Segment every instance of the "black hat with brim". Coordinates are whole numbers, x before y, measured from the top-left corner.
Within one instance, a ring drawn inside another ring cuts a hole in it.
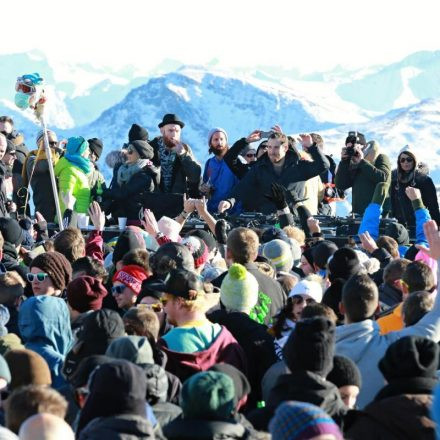
[[[176,124],[180,126],[182,129],[185,125],[184,122],[180,120],[180,118],[175,114],[166,114],[163,118],[162,122],[158,124],[158,127],[161,128],[166,125],[171,124]]]

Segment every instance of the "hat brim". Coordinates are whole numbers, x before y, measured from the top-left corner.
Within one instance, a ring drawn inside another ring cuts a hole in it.
[[[163,126],[171,124],[175,125],[179,125],[182,128],[184,128],[185,124],[181,121],[177,120],[176,121],[172,121],[166,122],[162,121],[158,126],[160,128],[165,127]]]

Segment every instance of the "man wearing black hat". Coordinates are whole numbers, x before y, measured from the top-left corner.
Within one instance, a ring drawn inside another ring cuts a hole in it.
[[[12,176],[12,169],[14,162],[16,158],[16,152],[14,143],[8,139],[6,141],[6,149],[0,163],[1,194],[1,202],[5,207],[7,212],[16,212],[16,204],[12,201],[13,197],[15,191],[14,190]]]
[[[390,181],[391,175],[391,165],[388,156],[380,153],[379,144],[375,141],[370,141],[367,143],[364,134],[357,132],[349,132],[345,142],[345,147],[342,148],[341,159],[335,175],[335,183],[337,188],[343,191],[351,187],[352,189],[352,212],[363,215],[366,208],[371,202],[377,184]]]
[[[195,159],[191,149],[188,145],[181,142],[181,130],[185,125],[176,114],[166,114],[159,126],[162,135],[156,138],[150,143],[154,150],[153,164],[161,167],[160,191],[164,193],[187,193],[188,197],[198,198],[201,173],[201,166]]]
[[[96,162],[98,161],[102,153],[103,149],[103,144],[101,140],[97,138],[92,138],[88,140],[90,152],[90,156],[89,157],[93,168],[88,176],[89,184],[91,191],[91,198],[99,203],[102,199],[102,193],[106,188],[105,181],[104,177],[100,171]]]

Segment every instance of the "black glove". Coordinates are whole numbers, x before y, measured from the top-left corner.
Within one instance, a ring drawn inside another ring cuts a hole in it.
[[[277,210],[282,210],[287,207],[287,205],[285,193],[286,189],[281,185],[276,183],[272,183],[271,186],[271,194],[269,195],[264,195],[264,197],[271,201],[275,206]]]
[[[231,225],[225,220],[221,219],[216,222],[215,228],[215,232],[216,240],[220,245],[225,245],[226,243],[228,234],[231,229]]]

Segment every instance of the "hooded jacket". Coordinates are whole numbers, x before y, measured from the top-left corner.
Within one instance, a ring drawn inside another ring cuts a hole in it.
[[[301,160],[295,152],[288,150],[285,156],[285,161],[280,176],[276,174],[272,163],[267,155],[261,157],[234,189],[232,193],[231,204],[237,200],[242,201],[244,211],[258,211],[267,214],[275,213],[277,209],[274,204],[263,196],[271,194],[271,187],[272,183],[277,183],[282,185],[287,189],[286,196],[288,205],[298,198],[302,198],[304,194],[305,181],[320,174],[324,171],[329,168],[329,163],[326,157],[316,146],[311,146],[308,151],[314,161]]]
[[[337,188],[344,191],[351,187],[352,189],[352,212],[362,215],[371,201],[377,184],[383,182],[389,182],[391,171],[391,165],[388,157],[384,154],[379,154],[379,146],[375,141],[372,145],[372,151],[354,167],[349,160],[341,160],[338,166],[335,177],[335,183]]]
[[[409,199],[406,195],[405,191],[408,186],[414,187],[420,190],[423,203],[429,211],[431,218],[436,221],[440,226],[440,213],[436,189],[432,179],[418,168],[418,162],[416,154],[409,146],[405,146],[399,153],[397,161],[397,167],[392,173],[390,191],[390,195],[391,215],[397,219],[402,224],[406,226],[414,226],[416,223],[414,212]],[[414,168],[412,172],[408,173],[404,173],[399,162],[400,156],[404,153],[414,158]]]
[[[72,193],[76,200],[74,210],[78,213],[87,213],[90,203],[90,190],[88,176],[79,168],[71,163],[63,156],[56,164],[54,169],[55,175],[58,179],[58,184],[60,204],[61,214],[65,211],[66,207],[62,198],[61,193]]]
[[[112,180],[109,189],[105,190],[103,194],[106,205],[106,212],[111,212],[114,217],[127,217],[128,220],[139,220],[139,211],[144,205],[144,198],[145,194],[155,192],[158,188],[160,177],[160,169],[150,162],[132,176],[125,185],[119,184],[117,178],[119,170],[122,164],[117,165],[114,170]]]
[[[247,377],[251,386],[251,392],[248,399],[249,409],[256,407],[257,402],[262,400],[261,383],[264,375],[269,368],[273,364],[278,360],[275,351],[274,339],[267,331],[267,327],[252,320],[247,314],[240,312],[229,312],[225,310],[217,310],[207,316],[211,321],[225,326],[232,334],[243,349],[248,363],[248,372]]]
[[[378,362],[383,358],[388,347],[399,338],[412,335],[426,337],[438,342],[440,339],[440,297],[437,295],[433,309],[429,312],[417,323],[412,326],[393,332],[381,336],[379,326],[376,322],[369,319],[359,322],[336,327],[336,354],[350,358],[356,363],[362,375],[363,381],[363,385],[357,401],[360,408],[364,408],[367,404],[371,402],[380,389],[384,386],[385,382],[384,378],[378,367]]]
[[[34,351],[41,355],[47,362],[51,372],[52,380],[52,386],[57,389],[66,384],[65,380],[61,373],[65,357],[69,350],[73,341],[70,325],[70,318],[68,309],[66,303],[61,299],[56,297],[43,295],[29,298],[21,305],[19,313],[19,327],[22,340],[26,348]]]
[[[186,353],[169,350],[164,339],[159,339],[158,344],[165,353],[167,358],[166,370],[176,375],[183,382],[189,377],[198,372],[204,371],[210,368],[214,364],[223,362],[231,364],[246,374],[247,368],[246,358],[243,350],[229,331],[223,325],[220,332],[210,346],[204,350],[192,353]]]
[[[270,392],[265,408],[255,410],[248,415],[248,419],[257,430],[267,430],[270,419],[272,418],[277,407],[283,402],[292,400],[310,403],[319,407],[327,413],[340,425],[347,411],[346,407],[342,401],[337,387],[320,376],[309,371],[296,371],[296,372],[279,376],[277,382]]]

